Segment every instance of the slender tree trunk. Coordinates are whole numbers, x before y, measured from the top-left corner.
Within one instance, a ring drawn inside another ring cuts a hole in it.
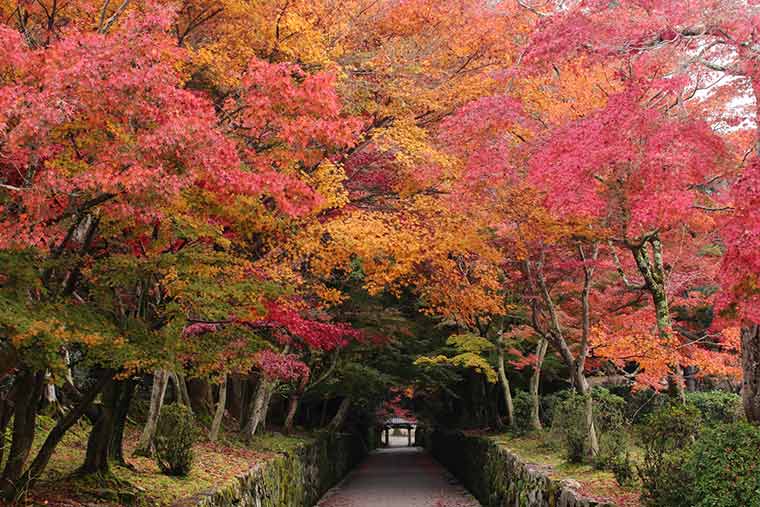
[[[184,375],[177,374],[177,373],[173,371],[169,373],[170,378],[174,385],[176,396],[176,400],[183,405],[184,405],[192,410],[190,398],[185,379]]]
[[[742,396],[745,413],[748,420],[754,424],[760,425],[760,325],[754,323],[754,325],[743,328],[741,332],[742,352],[742,368],[743,372],[742,391]]]
[[[270,395],[271,386],[269,382],[262,376],[260,380],[251,404],[247,422],[243,430],[243,438],[246,442],[250,442],[253,438],[262,421],[265,416],[266,410],[266,402]]]
[[[259,425],[262,433],[266,430],[267,420],[271,403],[272,396],[274,392],[276,385],[273,383],[269,385],[267,390],[266,397],[263,407],[263,411]]]
[[[663,255],[662,244],[658,236],[654,235],[641,246],[636,246],[632,250],[639,272],[644,279],[646,290],[650,293],[655,311],[658,333],[661,338],[669,338],[673,332],[666,287],[666,278]],[[672,364],[669,381],[682,403],[686,403],[685,387],[683,371],[680,364]],[[648,255],[647,244],[651,245],[652,255]]]
[[[510,427],[515,427],[516,423],[514,416],[514,408],[509,381],[506,375],[504,346],[502,338],[500,337],[497,344],[498,375],[505,401],[507,416],[507,422]]]
[[[583,372],[576,371],[576,387],[578,391],[584,398],[584,416],[588,437],[589,452],[591,456],[596,456],[599,451],[599,443],[597,433],[595,426],[593,411],[593,399],[588,382]]]
[[[548,347],[548,341],[542,338],[538,342],[536,350],[536,361],[530,381],[531,409],[531,427],[536,430],[541,430],[542,426],[540,418],[540,382],[542,366]]]
[[[18,496],[25,489],[31,487],[47,465],[55,449],[66,433],[85,413],[91,406],[97,396],[111,379],[112,371],[105,371],[77,402],[57,423],[51,431],[29,467],[19,480],[14,496]]]
[[[214,418],[211,427],[209,438],[212,443],[217,441],[222,421],[224,416],[227,397],[227,376],[226,374],[222,377],[222,381],[219,387],[219,398],[216,407]]]
[[[32,447],[35,431],[38,407],[45,385],[44,372],[35,372],[24,369],[19,372],[14,382],[15,393],[14,398],[14,420],[10,452],[0,480],[0,488],[3,497],[12,499],[16,492],[20,477]]]
[[[342,428],[348,414],[352,401],[351,396],[346,396],[341,402],[337,412],[333,418],[330,422],[328,426],[329,431],[334,432],[338,432]]]
[[[166,370],[155,370],[154,375],[149,410],[147,419],[139,442],[134,455],[151,456],[153,452],[153,445],[158,419],[163,403],[167,387],[169,375]]]
[[[294,393],[289,396],[288,402],[287,413],[284,425],[284,432],[288,434],[293,432],[295,423],[295,418],[300,403],[301,393]]]

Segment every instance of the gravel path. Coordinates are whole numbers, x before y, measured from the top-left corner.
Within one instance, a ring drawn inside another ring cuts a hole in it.
[[[318,503],[318,507],[480,507],[479,503],[470,495],[425,451],[419,448],[399,447],[391,447],[373,452],[360,466],[350,474],[344,482],[326,494],[324,498]],[[391,439],[391,445],[399,444],[401,440]]]

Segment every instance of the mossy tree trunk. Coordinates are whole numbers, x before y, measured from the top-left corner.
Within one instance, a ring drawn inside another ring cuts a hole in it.
[[[35,431],[39,402],[44,390],[45,382],[44,372],[36,372],[24,368],[19,371],[14,381],[14,395],[13,426],[11,436],[11,445],[8,457],[0,481],[0,489],[3,497],[12,499],[17,493],[20,478],[32,447]]]
[[[111,438],[109,455],[112,460],[122,466],[126,465],[123,449],[124,431],[127,419],[129,409],[134,393],[135,387],[135,383],[134,379],[130,378],[129,379],[116,382],[116,394],[114,402],[114,411],[113,415],[114,421],[113,433]]]
[[[43,444],[29,467],[23,474],[17,482],[16,489],[14,496],[18,496],[26,488],[31,487],[47,465],[54,451],[66,433],[88,410],[97,396],[111,379],[113,373],[109,370],[104,370],[90,387],[67,413],[61,417],[47,436]]]
[[[117,408],[120,396],[120,388],[115,381],[110,381],[103,390],[101,403],[96,406],[96,416],[91,430],[88,439],[84,462],[78,472],[83,475],[90,475],[107,476],[110,471],[109,460],[115,427]]]

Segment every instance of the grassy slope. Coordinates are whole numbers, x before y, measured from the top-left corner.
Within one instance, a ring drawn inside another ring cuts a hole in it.
[[[25,500],[28,504],[61,507],[119,506],[129,504],[140,506],[166,506],[186,503],[181,500],[215,488],[255,465],[272,457],[277,453],[298,446],[309,440],[308,436],[287,437],[276,435],[260,436],[249,448],[237,440],[232,433],[225,434],[214,445],[203,438],[194,448],[194,466],[189,476],[182,478],[162,475],[152,458],[132,457],[132,452],[139,438],[141,427],[127,426],[124,443],[126,459],[132,468],[112,466],[113,477],[109,478],[106,485],[90,479],[75,478],[74,472],[83,461],[89,429],[89,424],[80,424],[72,429],[58,447],[49,465],[33,490],[27,493]],[[52,420],[43,419],[36,437],[32,457],[41,444],[52,425]]]
[[[582,486],[581,492],[587,496],[614,502],[619,507],[641,507],[638,499],[639,493],[635,487],[623,488],[617,484],[612,473],[605,471],[598,470],[587,464],[576,464],[567,462],[562,451],[548,433],[537,433],[524,436],[514,436],[506,434],[495,435],[491,437],[505,447],[511,450],[521,457],[525,462],[545,467],[551,477],[559,479],[571,479],[579,482]]]

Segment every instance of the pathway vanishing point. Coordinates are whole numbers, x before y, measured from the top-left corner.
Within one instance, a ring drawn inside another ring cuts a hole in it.
[[[316,507],[480,507],[479,503],[460,485],[425,450],[414,447],[406,447],[406,437],[391,437],[391,447],[378,450],[374,452],[338,486],[326,494]]]

